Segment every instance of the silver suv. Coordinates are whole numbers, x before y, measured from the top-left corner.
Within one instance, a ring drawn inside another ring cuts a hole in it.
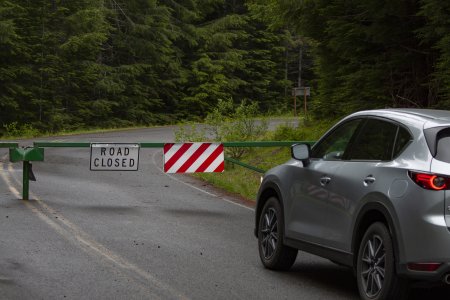
[[[400,299],[406,297],[409,284],[415,280],[450,283],[450,111],[410,109],[388,109],[358,112],[346,117],[333,127],[311,148],[306,143],[292,146],[292,159],[286,163],[270,170],[265,175],[258,194],[255,224],[255,234],[258,239],[259,253],[263,265],[270,269],[286,270],[292,266],[296,258],[298,249],[324,257],[338,263],[352,267],[356,274],[359,292],[362,299]]]

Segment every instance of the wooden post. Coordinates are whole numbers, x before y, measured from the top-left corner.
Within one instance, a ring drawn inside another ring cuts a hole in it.
[[[297,116],[297,112],[296,101],[296,96],[294,91],[294,97],[293,95],[294,99],[294,117]]]
[[[307,111],[307,98],[306,87],[304,90],[304,111],[306,117]]]

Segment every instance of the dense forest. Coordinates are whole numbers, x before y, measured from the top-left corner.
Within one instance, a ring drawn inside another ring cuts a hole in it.
[[[110,127],[174,123],[181,120],[200,120],[217,105],[219,100],[232,100],[237,105],[243,101],[257,103],[261,113],[289,111],[292,107],[291,89],[298,86],[311,86],[310,108],[313,114],[322,118],[334,118],[358,109],[388,107],[426,107],[450,109],[450,2],[435,0],[331,0],[126,0],[35,0],[0,0],[0,135],[9,129],[24,126],[46,132],[94,127]]]
[[[353,111],[370,108],[403,107],[450,109],[450,1],[434,0],[302,0],[260,0],[267,8],[263,13],[280,27],[284,26],[306,39],[308,44],[313,45],[315,94],[314,98],[314,112],[324,117],[336,117]]]

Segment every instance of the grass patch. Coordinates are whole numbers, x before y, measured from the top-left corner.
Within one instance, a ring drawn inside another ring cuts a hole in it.
[[[228,166],[231,164],[226,164],[226,171],[223,173],[214,174],[204,173],[193,175],[215,186],[223,189],[229,192],[238,194],[248,199],[255,199],[260,180],[261,175],[255,172],[238,166],[232,167]],[[244,170],[239,170],[240,167]]]

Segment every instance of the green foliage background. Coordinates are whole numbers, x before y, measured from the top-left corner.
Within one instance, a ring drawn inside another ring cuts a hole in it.
[[[0,136],[20,132],[50,132],[98,127],[116,127],[173,123],[182,120],[201,120],[221,102],[230,99],[236,106],[245,101],[255,103],[259,114],[292,109],[290,90],[297,85],[299,71],[299,51],[303,52],[301,84],[312,87],[311,108],[317,119],[334,119],[355,110],[390,107],[414,107],[450,109],[450,2],[435,0],[301,0],[86,0],[74,1],[52,0],[0,0]]]
[[[172,123],[181,120],[201,120],[220,100],[231,99],[237,104],[244,100],[255,102],[259,113],[280,107],[286,108],[288,89],[292,84],[285,75],[285,59],[287,48],[296,46],[289,43],[283,30],[269,31],[267,22],[248,9],[244,1],[207,0],[114,0],[50,1],[0,0],[0,136],[7,134],[9,129],[32,128],[42,132],[50,132],[97,127],[115,127]]]

